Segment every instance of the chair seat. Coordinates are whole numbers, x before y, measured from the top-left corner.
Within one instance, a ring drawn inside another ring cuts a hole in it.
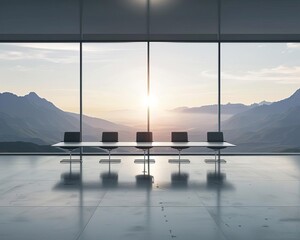
[[[142,159],[137,159],[133,162],[136,163],[142,163],[144,167],[143,171],[144,175],[147,171],[146,170],[146,161],[148,164],[148,175],[150,170],[150,169],[149,165],[155,162],[153,159],[146,159],[146,150],[149,150],[153,147],[151,146],[137,146],[136,148],[144,151],[144,158]],[[152,132],[137,132],[136,135],[136,142],[139,143],[149,143],[153,142],[153,137]]]
[[[60,148],[68,150],[74,150],[80,147],[67,147],[63,146],[61,147]]]
[[[181,164],[186,164],[190,163],[190,160],[188,159],[181,159],[181,151],[185,149],[186,149],[190,148],[186,146],[173,146],[172,149],[174,149],[178,150],[178,159],[169,159],[168,162],[172,164],[178,164],[179,167],[179,169]],[[188,143],[188,133],[186,132],[171,132],[171,141],[174,143]]]
[[[111,158],[111,151],[118,148],[117,146],[102,146],[104,147],[100,147],[100,149],[108,150],[109,151],[109,155],[107,159],[100,159],[99,163],[102,164],[108,164],[110,168],[111,163],[112,164],[117,164],[121,163],[121,159],[115,159]],[[114,144],[118,142],[118,132],[102,132],[102,142],[105,143],[112,143]]]
[[[102,149],[110,150],[117,149],[119,147],[99,147]]]
[[[135,147],[138,149],[147,150],[153,148],[151,147]]]
[[[179,150],[188,149],[190,147],[170,147],[173,149]]]
[[[213,150],[218,150],[226,148],[227,147],[206,147]]]
[[[81,136],[80,132],[65,132],[64,135],[64,142],[67,143],[77,143],[81,142]],[[64,159],[59,162],[63,163],[81,163],[81,159],[72,159],[72,151],[79,148],[80,147],[69,146],[61,147],[61,148],[69,151],[70,157],[69,159]]]

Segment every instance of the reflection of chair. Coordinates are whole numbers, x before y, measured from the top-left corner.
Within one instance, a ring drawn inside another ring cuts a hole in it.
[[[152,187],[152,183],[153,185],[154,180],[153,176],[149,175],[141,174],[143,175],[137,175],[136,178],[136,186],[139,188],[151,189]]]
[[[118,132],[103,132],[102,135],[102,142],[107,143],[114,143],[118,142]],[[109,147],[102,147],[100,148],[108,150],[109,156],[109,158],[107,159],[102,159],[98,162],[101,163],[119,163],[122,161],[119,159],[111,159],[111,152],[112,150],[117,148],[118,147],[111,146]]]
[[[103,173],[100,176],[102,180],[102,183],[103,187],[109,188],[113,188],[118,186],[118,174],[113,172],[109,172],[111,171]]]
[[[180,172],[176,173],[172,173],[171,176],[171,183],[172,187],[177,188],[186,188],[188,187],[188,183],[189,175],[188,173],[183,173]]]
[[[152,132],[137,132],[136,137],[136,142],[139,143],[149,143],[153,142],[153,137]],[[146,163],[146,151],[152,148],[152,146],[137,146],[136,148],[143,150],[144,154],[144,158],[142,159],[137,159],[133,162],[138,163],[143,163],[144,165],[144,169],[143,173],[146,173],[145,167]],[[153,163],[156,162],[152,159],[148,159],[149,163]],[[149,169],[148,170],[149,172]]]
[[[186,132],[172,132],[171,135],[171,141],[174,143],[184,143],[188,142],[188,133]],[[179,147],[175,146],[171,148],[178,150],[178,159],[169,159],[169,163],[178,163],[180,165],[182,163],[189,163],[191,162],[187,159],[181,159],[181,151],[184,149],[190,148],[188,147]]]
[[[207,132],[207,142],[210,143],[223,143],[224,141],[223,132]],[[218,162],[217,157],[217,152],[222,149],[227,148],[224,146],[212,146],[207,148],[211,149],[215,151],[215,159],[206,159],[205,162],[208,163],[214,163]],[[226,163],[226,161],[222,159],[219,159],[220,162]]]
[[[80,136],[80,132],[65,132],[64,135],[64,142],[67,143],[77,143],[81,142]],[[72,151],[80,147],[73,147],[70,146],[66,147],[60,147],[64,149],[69,150],[70,158],[68,159],[64,159],[59,162],[63,163],[80,162],[82,161],[79,159],[72,159]]]

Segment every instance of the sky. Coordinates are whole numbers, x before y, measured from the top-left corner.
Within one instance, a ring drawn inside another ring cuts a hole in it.
[[[145,119],[147,98],[146,43],[83,43],[83,114],[120,122],[125,124],[133,121],[137,124]],[[277,101],[289,96],[300,87],[300,43],[223,43],[221,55],[222,63],[222,103],[239,103],[250,104],[263,101]],[[73,112],[79,112],[79,44],[73,43],[0,43],[0,92],[11,92],[21,96],[33,91],[50,101],[63,110]],[[217,43],[150,43],[150,87],[152,103],[151,108],[153,112],[166,112],[178,107],[194,107],[213,104],[217,104]]]

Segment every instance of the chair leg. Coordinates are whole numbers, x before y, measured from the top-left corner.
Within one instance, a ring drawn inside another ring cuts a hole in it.
[[[109,161],[108,159],[109,163],[109,175],[111,171],[111,150],[108,150],[109,154]]]
[[[145,170],[146,164],[146,150],[142,150],[144,151],[144,169],[143,173],[145,174],[146,172],[146,168]]]
[[[72,160],[71,162],[72,156],[72,149],[70,152],[70,170],[71,168],[71,164]]]
[[[99,163],[112,164],[117,164],[121,163],[121,159],[115,159],[111,157],[111,153],[112,149],[106,149],[106,152],[108,152],[108,158],[102,159],[100,159]]]
[[[181,150],[178,150],[179,154],[179,160],[178,158],[179,166],[179,173],[180,173],[181,159]]]
[[[178,158],[170,159],[167,161],[170,163],[175,163],[177,164],[178,162],[178,165],[185,164],[189,164],[190,162],[190,160],[188,159],[182,159],[181,157],[181,153],[182,149],[177,149],[178,153]]]
[[[80,164],[82,163],[82,159],[81,158],[79,159],[73,159],[72,156],[72,152],[76,149],[71,149],[73,150],[69,150],[69,157],[66,158],[61,160],[60,163],[69,163],[67,164],[76,163],[80,163]]]

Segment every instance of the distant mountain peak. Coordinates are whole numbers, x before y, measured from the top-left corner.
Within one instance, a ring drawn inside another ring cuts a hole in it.
[[[294,92],[291,96],[291,98],[296,97],[298,97],[296,98],[300,97],[300,88]]]
[[[17,95],[13,93],[9,92],[2,92],[4,93],[0,93],[0,95],[7,96],[13,96],[17,97]]]
[[[23,96],[16,95],[15,93],[9,92],[2,92],[4,93],[0,93],[0,95],[7,96],[22,98],[25,97],[25,98],[27,97],[32,98],[43,99],[39,97],[35,92],[31,92]]]
[[[271,102],[269,102],[264,100],[260,102],[259,101],[258,105],[269,105],[273,103]]]
[[[28,93],[30,94],[24,95],[24,98],[29,99],[32,101],[39,101],[46,100],[46,99],[39,97],[37,93],[33,92]]]
[[[24,96],[25,98],[27,96],[32,97],[36,97],[41,98],[37,95],[38,94],[34,92],[30,92],[30,93]]]

